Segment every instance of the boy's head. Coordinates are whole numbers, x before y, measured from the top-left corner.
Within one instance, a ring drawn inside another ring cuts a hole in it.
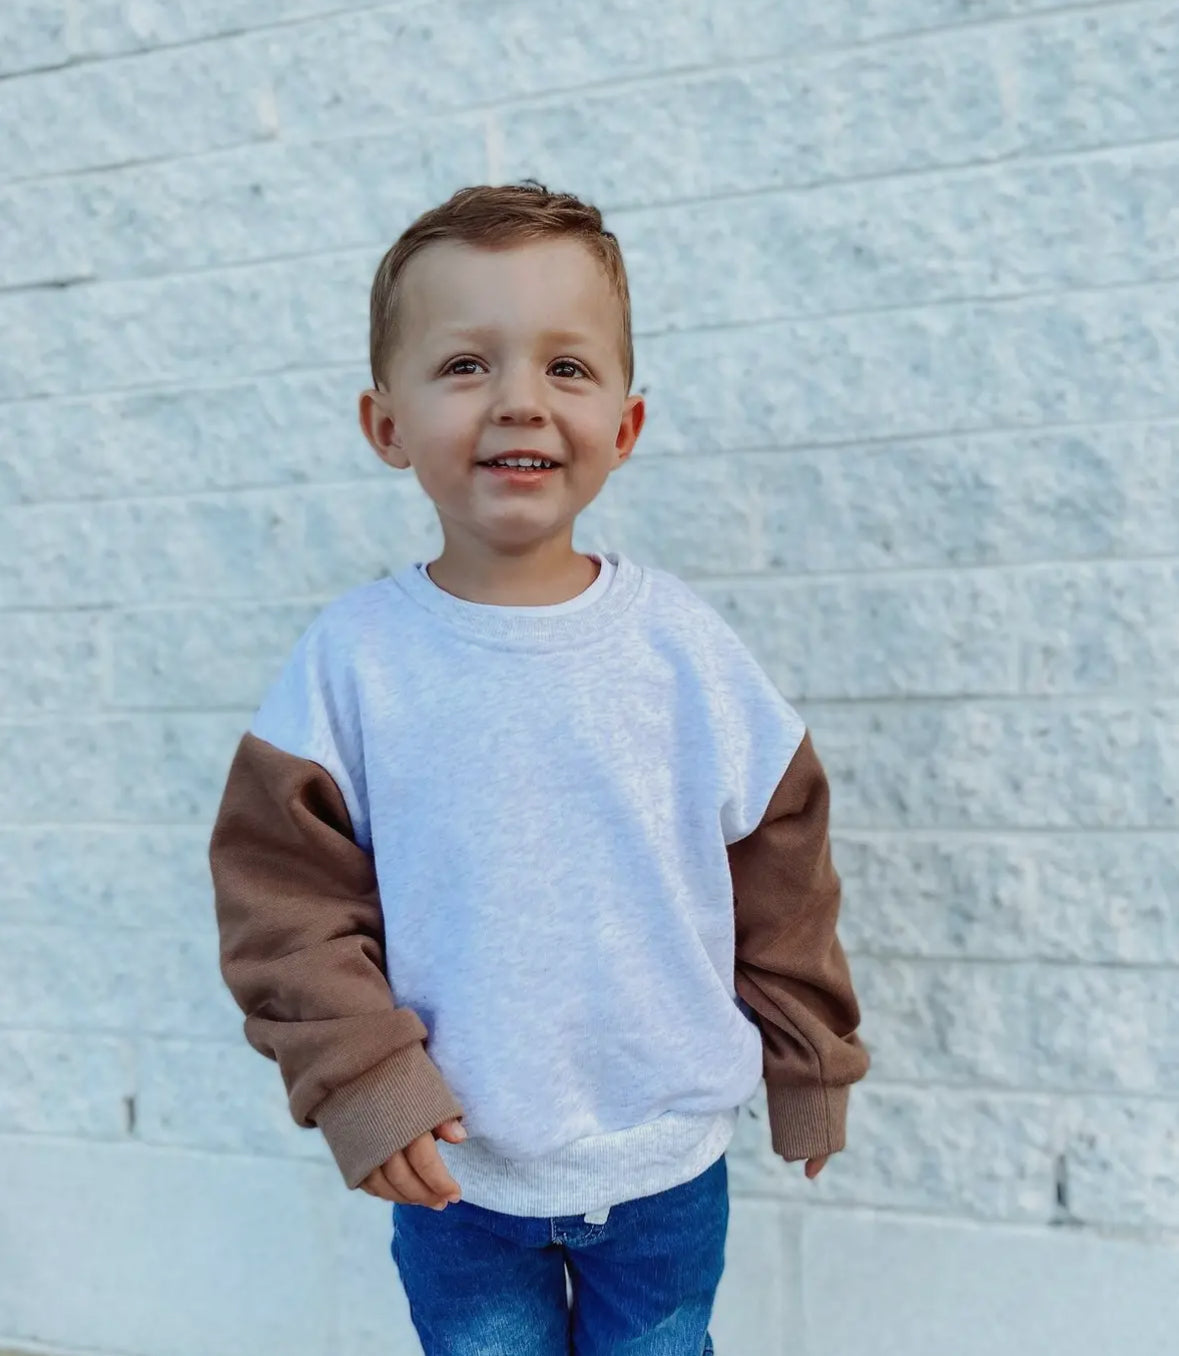
[[[644,420],[643,398],[630,394],[633,366],[628,286],[620,249],[595,208],[569,195],[526,184],[466,188],[413,223],[382,259],[372,286],[370,349],[374,386],[360,397],[360,420],[365,435],[383,460],[400,469],[411,467],[439,512],[448,548],[467,555],[472,547],[515,552],[571,538],[573,518],[598,494],[608,474],[628,457]],[[491,460],[526,456],[546,459],[547,469],[524,471],[490,466]]]

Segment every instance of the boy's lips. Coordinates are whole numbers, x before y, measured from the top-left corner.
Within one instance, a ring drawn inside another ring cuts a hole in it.
[[[480,464],[476,467],[496,479],[513,486],[538,486],[548,478],[553,476],[562,468],[558,465],[547,468],[502,467]]]

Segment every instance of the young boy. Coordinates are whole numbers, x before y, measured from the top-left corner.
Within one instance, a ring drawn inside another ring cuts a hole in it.
[[[426,1356],[472,1351],[519,1356],[701,1356],[723,1263],[728,1207],[725,1155],[739,1112],[765,1074],[773,1151],[814,1175],[843,1144],[848,1087],[867,1072],[856,1001],[835,929],[840,887],[828,850],[828,786],[804,725],[722,618],[677,577],[615,553],[576,553],[573,522],[632,451],[645,417],[633,380],[628,288],[619,247],[592,206],[526,185],[467,188],[411,225],[379,264],[371,297],[372,387],[360,396],[360,425],[377,454],[394,469],[411,469],[438,510],[444,545],[437,559],[352,590],[325,606],[301,637],[237,747],[209,847],[226,982],[245,1014],[246,1039],[279,1064],[296,1122],[321,1128],[347,1183],[393,1203],[393,1253]]]

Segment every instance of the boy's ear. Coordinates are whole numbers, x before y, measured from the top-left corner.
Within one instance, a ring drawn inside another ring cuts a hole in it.
[[[371,388],[363,391],[359,396],[358,411],[360,426],[366,439],[380,458],[395,469],[409,469],[410,463],[403,450],[397,424],[393,416],[389,393]]]
[[[627,397],[623,407],[616,443],[619,465],[630,456],[645,421],[645,402],[642,394],[636,393]]]

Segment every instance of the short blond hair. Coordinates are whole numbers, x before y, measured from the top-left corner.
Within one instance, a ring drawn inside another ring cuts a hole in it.
[[[553,193],[532,179],[504,186],[479,185],[461,189],[445,202],[417,218],[385,254],[376,270],[370,294],[370,360],[374,385],[378,387],[396,346],[399,283],[408,261],[425,246],[444,240],[494,249],[541,238],[566,237],[582,241],[602,265],[620,303],[622,314],[622,352],[628,393],[635,375],[629,287],[621,249],[614,234],[604,229],[600,210],[569,193]]]

